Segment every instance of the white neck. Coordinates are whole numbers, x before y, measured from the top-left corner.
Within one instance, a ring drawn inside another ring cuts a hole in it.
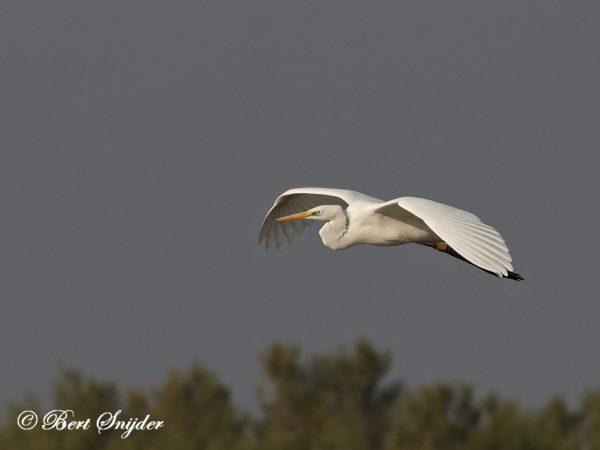
[[[323,244],[327,247],[333,250],[342,249],[348,247],[343,243],[343,238],[348,230],[348,219],[342,208],[339,208],[339,213],[336,214],[334,218],[328,221],[319,231]]]

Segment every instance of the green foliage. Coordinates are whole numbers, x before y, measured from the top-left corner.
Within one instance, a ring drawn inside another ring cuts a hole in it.
[[[470,436],[469,445],[471,449],[492,450],[518,450],[541,449],[540,443],[536,441],[536,437],[534,415],[529,412],[522,411],[515,402],[502,400],[494,393],[488,393],[479,403],[480,418],[478,429]]]
[[[584,397],[581,403],[582,407],[581,433],[585,441],[587,450],[600,450],[600,390],[588,392]]]
[[[304,364],[300,360],[300,352],[298,347],[275,345],[262,357],[263,369],[270,383],[268,387],[262,390],[260,398],[264,416],[257,427],[262,448],[283,450],[290,449],[339,449],[357,450],[379,448],[389,423],[389,414],[399,392],[398,385],[382,386],[381,380],[390,366],[390,355],[376,352],[366,341],[357,341],[351,353],[344,349],[333,355],[317,355]]]
[[[212,450],[232,450],[249,448],[248,421],[233,405],[227,388],[218,382],[215,376],[196,364],[184,371],[172,371],[163,385],[155,389],[144,390],[134,389],[124,393],[119,391],[114,384],[84,378],[78,371],[68,370],[63,372],[54,385],[54,403],[50,409],[69,409],[74,411],[76,419],[92,418],[92,425],[88,430],[62,431],[41,429],[41,417],[45,411],[32,396],[23,403],[10,405],[5,422],[0,429],[0,449],[41,450],[109,450],[123,449],[132,450],[142,449],[147,450],[171,448],[181,450],[203,449]],[[133,431],[125,440],[121,437],[123,430],[108,430],[98,434],[95,427],[95,420],[100,414],[122,410],[121,419],[136,418],[142,420],[148,413],[153,419],[164,420],[166,427],[150,431]],[[35,429],[28,431],[20,430],[17,426],[17,417],[20,412],[27,409],[39,412],[40,422]]]
[[[558,397],[553,397],[539,413],[537,421],[537,439],[544,448],[551,450],[577,450],[581,447],[580,438],[580,419],[579,414],[570,412],[562,399]]]
[[[442,448],[449,450],[464,448],[473,430],[477,427],[481,413],[473,401],[472,389],[466,385],[454,386],[443,384],[423,387],[414,392],[406,392],[399,402],[396,424],[393,431],[391,443],[388,448],[393,449],[421,449],[426,450]]]
[[[181,450],[319,450],[339,449],[352,450],[600,450],[600,391],[590,391],[583,397],[578,411],[571,411],[560,397],[553,397],[538,410],[524,410],[516,402],[502,399],[493,392],[477,398],[468,384],[436,383],[415,388],[383,382],[391,363],[390,354],[377,350],[365,340],[359,340],[349,349],[303,358],[299,347],[292,345],[273,345],[260,357],[265,377],[259,392],[260,415],[257,419],[243,413],[233,404],[228,389],[209,371],[196,364],[182,371],[171,371],[161,385],[152,388],[121,390],[113,383],[86,377],[76,370],[63,370],[53,387],[53,401],[50,408],[45,407],[31,394],[21,402],[10,404],[0,427],[0,450],[155,450],[169,448]],[[41,416],[49,409],[73,410],[75,419],[93,418],[90,429],[70,431],[42,430],[40,425],[27,432],[16,426],[18,413],[26,409],[37,411]],[[124,430],[111,430],[98,434],[93,423],[100,413],[122,410],[121,419],[151,417],[165,422],[164,428],[150,431],[134,431],[124,440],[121,435]]]

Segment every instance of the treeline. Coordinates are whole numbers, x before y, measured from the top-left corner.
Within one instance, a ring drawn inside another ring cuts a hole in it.
[[[393,450],[504,450],[600,450],[600,390],[587,393],[576,410],[571,410],[560,397],[553,398],[537,410],[525,410],[513,401],[504,399],[493,393],[476,398],[470,385],[439,383],[411,389],[398,382],[384,383],[383,379],[390,366],[390,355],[373,348],[368,342],[360,340],[350,349],[341,349],[333,354],[320,354],[304,360],[297,346],[274,345],[260,358],[266,381],[257,394],[261,413],[257,418],[241,411],[232,401],[229,390],[209,371],[196,364],[183,371],[171,371],[164,383],[156,388],[121,390],[113,383],[85,377],[75,370],[63,371],[53,387],[53,409],[74,410],[76,419],[92,418],[91,429],[70,431],[42,430],[41,423],[45,408],[33,397],[9,406],[0,430],[0,449],[15,450],[110,450],[114,449],[143,450],[161,449],[254,450],[365,450],[370,449]],[[123,430],[111,430],[98,433],[94,424],[95,418],[105,412],[122,410],[121,418],[143,418],[149,413],[153,420],[164,420],[164,428],[148,431],[133,430],[127,438],[122,438]],[[17,427],[18,415],[25,410],[37,411],[41,421],[29,432]]]

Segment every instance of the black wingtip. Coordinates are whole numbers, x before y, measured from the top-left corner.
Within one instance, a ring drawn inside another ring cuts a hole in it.
[[[446,246],[442,251],[454,257],[474,266],[483,271],[493,275],[500,278],[506,278],[518,281],[525,280],[520,274],[510,271],[508,271],[506,276],[501,276],[494,272],[485,269],[480,267],[466,259],[452,248],[450,246]]]
[[[519,274],[514,272],[508,271],[508,273],[506,277],[504,277],[510,279],[518,281],[526,280]]]

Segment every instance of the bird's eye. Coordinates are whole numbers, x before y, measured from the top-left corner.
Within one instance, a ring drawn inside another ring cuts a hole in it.
[[[313,215],[319,216],[321,215],[321,211],[319,210],[317,210],[313,212]]]

